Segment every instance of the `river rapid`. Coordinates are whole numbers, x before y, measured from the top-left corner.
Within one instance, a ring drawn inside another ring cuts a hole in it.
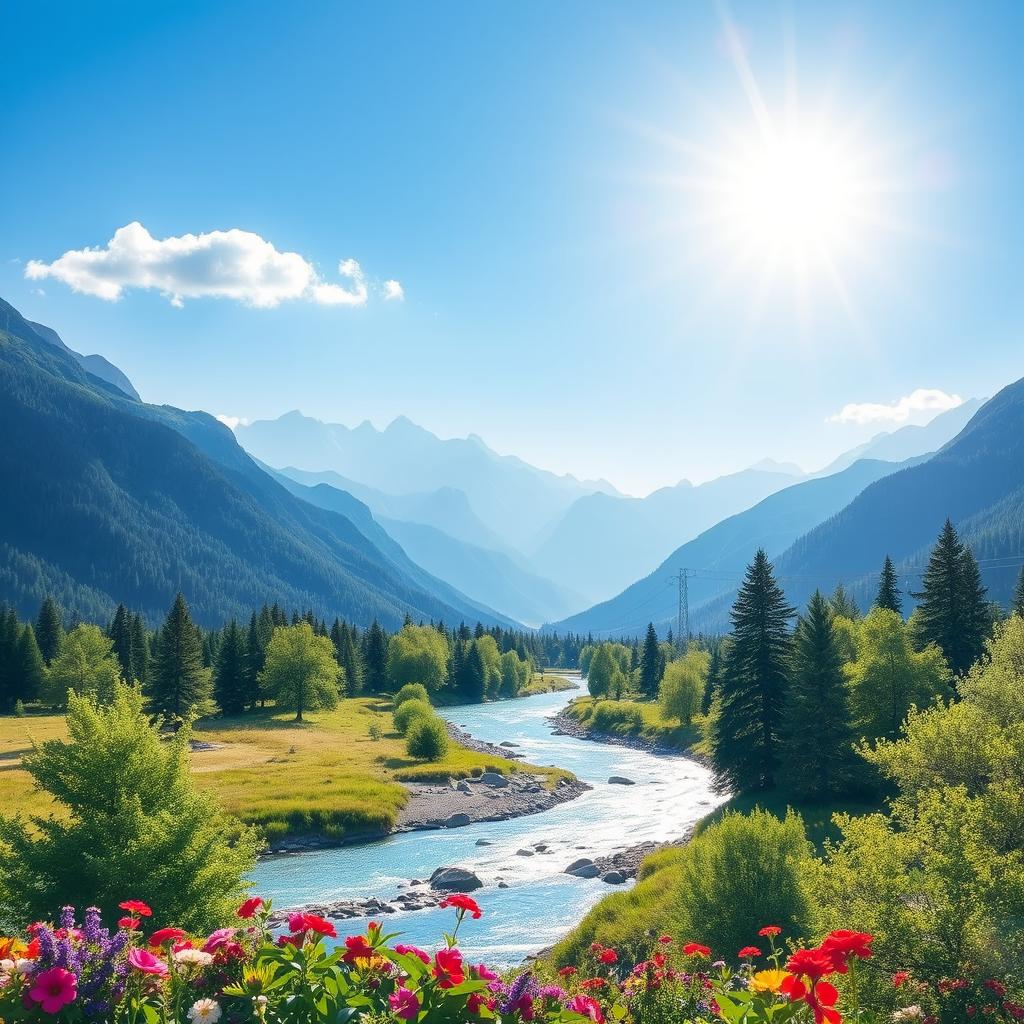
[[[485,885],[473,894],[485,911],[482,920],[464,922],[459,945],[467,955],[503,965],[516,963],[559,940],[601,896],[624,887],[564,875],[564,868],[576,858],[602,856],[647,840],[664,841],[680,837],[720,801],[710,787],[710,774],[704,766],[682,757],[661,757],[639,750],[553,734],[549,719],[575,694],[569,691],[489,704],[441,709],[446,718],[481,741],[517,743],[515,752],[534,764],[563,766],[594,787],[580,797],[544,812],[500,822],[483,822],[455,829],[401,833],[374,843],[271,858],[260,862],[253,873],[254,891],[282,907],[347,898],[393,898],[410,879],[425,879],[440,865],[467,867],[476,872]],[[401,931],[403,941],[433,949],[453,920],[452,912],[431,909],[382,916],[387,931]],[[339,934],[356,934],[366,926],[362,919],[338,922]],[[549,852],[523,857],[516,852],[546,842]],[[634,780],[633,787],[607,783],[613,774]]]

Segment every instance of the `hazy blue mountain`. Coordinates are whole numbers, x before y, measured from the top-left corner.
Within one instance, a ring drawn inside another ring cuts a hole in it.
[[[0,600],[12,601],[24,615],[34,614],[44,593],[51,592],[66,609],[90,618],[105,618],[120,600],[157,622],[180,587],[200,621],[209,624],[244,615],[265,600],[365,623],[376,617],[394,628],[405,618],[497,618],[418,567],[382,552],[344,515],[301,501],[261,470],[238,445],[230,432],[209,415],[138,403],[110,384],[86,373],[71,353],[43,338],[13,308],[0,300],[6,331],[0,333],[0,480]]]
[[[464,492],[475,515],[506,543],[523,551],[530,546],[537,534],[580,497],[596,491],[618,493],[605,481],[584,481],[538,469],[513,456],[497,455],[478,436],[443,440],[402,416],[380,431],[367,421],[354,428],[321,422],[295,411],[274,419],[238,426],[236,433],[241,445],[262,461],[276,467],[290,466],[309,471],[332,470],[347,478],[390,495],[411,495],[451,488]]]
[[[50,327],[30,321],[25,321],[35,333],[45,341],[68,352],[86,371],[116,387],[130,397],[141,401],[138,393],[127,376],[117,367],[102,356],[97,354],[83,355],[69,348],[63,341],[57,332]]]
[[[863,444],[840,456],[813,476],[827,476],[846,468],[858,459],[873,459],[891,462],[898,462],[938,450],[959,433],[983,404],[985,399],[970,399],[959,406],[938,415],[925,425],[909,425],[890,432],[879,433]]]
[[[324,483],[349,493],[367,505],[375,516],[432,526],[453,537],[472,545],[512,554],[515,550],[483,524],[474,512],[465,493],[453,487],[443,487],[430,492],[392,495],[347,478],[333,471],[316,472],[300,470],[290,466],[278,471],[294,481],[310,486]]]
[[[1024,380],[1009,385],[982,406],[958,435],[925,463],[898,472],[869,486],[842,511],[797,540],[776,562],[779,575],[792,578],[786,589],[793,603],[804,601],[814,587],[831,588],[838,580],[859,589],[860,596],[871,598],[875,580],[886,553],[903,569],[922,565],[947,516],[957,525],[982,559],[1001,559],[1006,563],[1000,568],[982,564],[983,577],[993,599],[1007,602],[1024,557]],[[909,577],[904,581],[911,589],[920,583],[916,577]]]
[[[870,460],[857,462],[845,470],[830,477],[800,482],[769,496],[747,510],[725,519],[674,551],[653,573],[638,581],[612,599],[555,624],[558,629],[603,635],[639,634],[650,620],[660,625],[662,636],[669,624],[675,629],[678,589],[672,578],[683,568],[698,571],[688,582],[690,605],[695,610],[718,595],[731,593],[757,548],[762,546],[771,557],[782,552],[797,538],[843,508],[869,484],[902,468],[898,465]]]
[[[675,486],[658,489],[643,499],[596,494],[577,500],[546,538],[531,559],[540,573],[580,592],[593,601],[607,598],[649,572],[683,541],[688,540],[727,516],[746,509],[768,495],[794,483],[797,478],[789,473],[751,469],[725,476],[696,487],[685,481]]]

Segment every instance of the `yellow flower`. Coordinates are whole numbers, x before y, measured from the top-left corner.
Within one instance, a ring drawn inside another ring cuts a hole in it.
[[[791,975],[782,969],[760,970],[752,976],[750,983],[750,987],[753,991],[761,993],[777,993],[785,979]]]

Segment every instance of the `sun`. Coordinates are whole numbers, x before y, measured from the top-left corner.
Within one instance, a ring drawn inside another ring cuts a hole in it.
[[[834,258],[842,250],[854,245],[868,218],[870,190],[857,154],[846,149],[834,135],[797,129],[769,135],[741,148],[727,160],[717,188],[719,224],[729,244],[738,250],[744,259],[811,262]]]

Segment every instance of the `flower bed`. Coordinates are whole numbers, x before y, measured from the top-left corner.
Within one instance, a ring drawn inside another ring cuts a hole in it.
[[[251,1021],[274,1024],[417,1021],[432,1024],[479,1021],[638,1024],[774,1024],[896,1021],[1024,1020],[1024,1008],[1008,1000],[1002,985],[992,978],[974,986],[965,979],[949,979],[933,994],[902,971],[892,981],[908,1005],[881,1013],[858,1004],[856,973],[871,956],[872,936],[852,931],[832,931],[818,947],[783,951],[776,926],[761,929],[762,945],[739,949],[734,967],[715,959],[709,947],[661,935],[650,958],[636,965],[622,964],[616,950],[593,944],[583,964],[559,970],[557,983],[547,983],[532,970],[503,977],[483,964],[469,964],[458,947],[458,933],[466,919],[478,919],[483,912],[472,897],[454,893],[439,904],[455,911],[454,929],[434,953],[398,942],[374,922],[365,933],[340,939],[332,922],[307,912],[289,915],[287,933],[276,937],[267,927],[271,906],[255,896],[238,908],[238,925],[195,937],[174,926],[156,927],[151,908],[139,900],[125,900],[115,929],[106,929],[96,908],[87,909],[80,924],[72,907],[64,907],[59,924],[33,923],[22,937],[0,938],[0,1021],[116,1022],[120,1024],[212,1024]],[[924,996],[940,1000],[927,1010],[913,1000]]]

